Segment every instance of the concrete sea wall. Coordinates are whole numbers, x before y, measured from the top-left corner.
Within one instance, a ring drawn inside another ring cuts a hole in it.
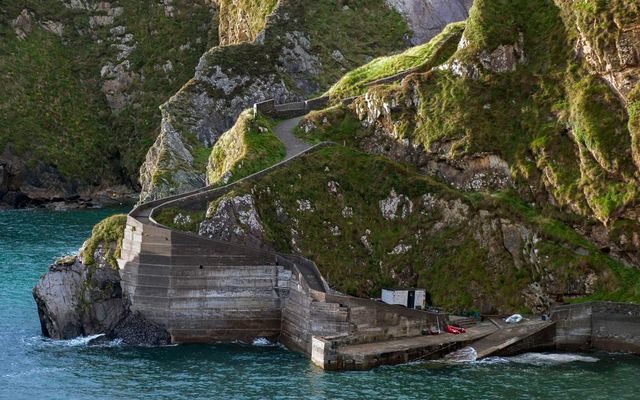
[[[556,348],[560,350],[575,351],[595,349],[599,350],[617,352],[630,352],[640,354],[640,305],[608,302],[595,302],[591,303],[557,306],[552,313],[552,320],[556,321]]]

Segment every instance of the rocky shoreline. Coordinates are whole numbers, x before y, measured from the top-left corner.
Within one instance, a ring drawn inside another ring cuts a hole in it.
[[[123,293],[118,270],[108,263],[106,255],[108,250],[102,244],[94,251],[93,265],[85,265],[82,256],[82,248],[79,256],[72,256],[60,259],[50,266],[48,272],[42,276],[33,290],[33,295],[36,302],[43,335],[55,339],[70,339],[80,336],[104,334],[90,343],[96,344],[117,339],[128,345],[141,346],[161,346],[171,343],[171,339],[166,330],[148,321],[141,314],[130,311],[130,303]]]

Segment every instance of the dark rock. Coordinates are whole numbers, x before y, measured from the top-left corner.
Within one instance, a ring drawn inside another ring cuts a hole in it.
[[[27,206],[30,202],[30,198],[23,193],[16,191],[11,191],[4,194],[0,200],[4,203],[13,208],[21,208]]]
[[[109,331],[126,315],[127,308],[123,300],[119,274],[111,266],[103,264],[87,267],[76,257],[73,262],[69,260],[51,265],[48,273],[42,277],[34,289],[33,294],[37,304],[43,335],[57,339],[68,339],[79,336],[92,335]]]
[[[0,163],[0,200],[8,190],[8,182],[9,178],[8,174],[8,170],[7,166],[3,163]]]
[[[171,344],[171,338],[168,332],[164,329],[148,320],[138,312],[130,313],[118,323],[107,335],[110,339],[120,339],[126,344],[136,346],[161,346]]]
[[[38,310],[43,335],[56,339],[70,339],[75,337],[99,334],[106,334],[100,340],[122,339],[126,344],[152,346],[169,344],[171,340],[169,334],[162,328],[146,320],[140,314],[131,314],[128,299],[124,296],[120,281],[120,273],[105,260],[105,249],[99,245],[94,254],[95,264],[87,267],[79,257],[67,257],[50,266],[48,272],[42,276],[33,291]]]

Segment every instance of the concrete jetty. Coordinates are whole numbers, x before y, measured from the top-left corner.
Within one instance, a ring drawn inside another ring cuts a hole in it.
[[[482,323],[468,329],[466,333],[457,335],[446,333],[438,335],[419,336],[379,342],[341,346],[337,345],[335,350],[336,364],[330,369],[345,370],[365,370],[381,365],[394,365],[419,360],[429,360],[438,359],[451,352],[471,344],[478,340],[491,334],[499,329],[491,323]],[[314,357],[313,362],[327,370],[328,365],[323,365]]]
[[[470,345],[477,353],[476,358],[480,359],[491,356],[498,355],[502,356],[515,354],[524,351],[532,351],[552,349],[554,345],[555,329],[555,322],[536,320],[534,321],[525,321],[511,326],[500,323],[496,324],[499,326],[495,331]]]

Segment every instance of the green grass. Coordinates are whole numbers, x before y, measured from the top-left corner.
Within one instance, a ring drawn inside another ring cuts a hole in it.
[[[99,223],[93,228],[91,236],[87,241],[82,256],[85,265],[90,266],[95,265],[94,253],[100,244],[103,246],[103,250],[106,251],[106,260],[113,268],[117,268],[117,259],[120,255],[121,247],[127,219],[126,215],[122,214],[108,217]]]
[[[334,98],[344,98],[362,94],[366,89],[368,83],[406,71],[411,70],[418,72],[425,72],[449,58],[454,52],[462,35],[465,26],[463,22],[450,24],[437,36],[427,43],[409,49],[397,54],[378,58],[344,75],[336,84],[332,86],[326,94]]]
[[[234,127],[222,135],[211,151],[207,171],[208,183],[212,185],[218,184],[229,183],[262,170],[284,159],[286,152],[285,146],[272,131],[277,122],[263,115],[253,116],[253,110],[248,110],[242,113]]]
[[[307,132],[298,131],[300,137],[337,141],[354,147],[371,146],[372,140],[381,142],[406,139],[429,152],[433,147],[447,142],[447,157],[454,160],[477,153],[494,153],[508,162],[520,195],[528,201],[548,199],[547,192],[552,195],[558,208],[609,224],[618,218],[624,209],[640,200],[637,173],[640,157],[636,144],[640,142],[636,108],[633,101],[626,107],[601,79],[592,75],[588,66],[574,56],[574,41],[577,34],[576,22],[595,39],[609,40],[617,30],[614,19],[632,21],[629,16],[637,15],[637,6],[618,1],[612,2],[613,8],[588,0],[584,2],[598,6],[587,8],[603,13],[592,27],[580,16],[582,11],[563,1],[535,0],[524,3],[504,0],[477,0],[464,30],[467,46],[456,51],[450,59],[478,66],[482,72],[477,79],[462,79],[447,71],[437,70],[411,76],[401,84],[369,87],[367,101],[357,100],[355,107],[336,107],[311,114],[307,118],[316,128]],[[512,72],[492,73],[481,68],[478,60],[500,45],[512,45],[520,40],[521,33],[526,60]],[[383,114],[372,129],[362,129],[353,110],[378,109]],[[351,72],[346,77],[356,77],[375,70],[375,63]],[[616,48],[602,45],[599,51],[617,52]],[[390,104],[396,104],[388,115],[384,109]],[[391,149],[384,143],[378,143],[380,149]],[[380,135],[381,129],[395,137]]]
[[[0,154],[6,146],[32,166],[41,162],[54,169],[68,182],[81,185],[115,184],[135,182],[145,154],[155,138],[160,120],[159,105],[191,77],[199,57],[208,45],[207,31],[201,28],[210,24],[211,16],[203,1],[178,0],[173,2],[177,10],[175,20],[165,16],[163,6],[154,1],[122,0],[117,3],[125,9],[112,26],[96,29],[95,36],[79,32],[89,30],[89,14],[86,10],[68,9],[59,1],[8,0],[0,8],[0,81],[3,89],[0,93]],[[100,74],[103,64],[116,61],[117,49],[111,46],[109,28],[124,25],[137,44],[130,56],[131,70],[145,79],[135,79],[128,91],[132,96],[132,103],[116,114],[112,113],[105,99]],[[10,23],[24,8],[32,10],[37,21],[52,20],[65,24],[63,38],[47,32],[35,23],[31,34],[23,41],[18,40]],[[172,61],[174,69],[169,75],[156,67]],[[188,43],[192,48],[181,51],[179,47]]]
[[[173,207],[165,207],[160,209],[158,213],[154,215],[155,220],[159,223],[171,229],[198,233],[200,223],[204,220],[205,215],[205,211],[188,211]]]
[[[598,276],[596,295],[600,298],[639,301],[640,273],[632,269],[626,269],[603,253],[563,222],[520,200],[515,193],[466,193],[457,191],[430,177],[422,175],[412,167],[346,148],[327,148],[304,157],[256,182],[245,182],[230,195],[253,193],[268,241],[279,251],[294,252],[292,228],[296,230],[295,242],[304,255],[315,261],[332,286],[347,293],[365,297],[378,295],[381,287],[402,285],[427,287],[436,303],[451,310],[475,309],[484,306],[505,312],[526,309],[521,292],[531,283],[543,279],[544,274],[552,274],[560,288],[568,287],[591,272]],[[503,246],[501,232],[488,227],[502,219],[527,227],[537,240],[527,245],[537,249],[537,264],[524,262],[524,267],[517,268]],[[403,194],[413,202],[413,213],[406,219],[387,220],[381,215],[379,201],[388,197],[391,190]],[[425,193],[447,202],[432,209],[424,209],[422,197]],[[453,209],[466,209],[462,220],[444,220]],[[314,212],[298,211],[298,200],[308,200],[313,204]],[[412,246],[405,254],[389,254],[400,243]],[[372,252],[366,249],[360,240],[368,229]],[[339,183],[339,195],[332,194],[326,189],[331,181]],[[346,218],[341,214],[345,206],[353,208],[353,218]],[[275,210],[276,203],[282,206],[289,217],[284,219]],[[481,209],[487,211],[491,218],[483,223],[478,216]],[[330,228],[339,229],[340,235],[335,237]]]
[[[277,0],[263,0],[259,1],[249,0],[218,0],[221,40],[222,44],[238,43],[238,40],[252,42],[256,37],[264,28],[266,24],[266,18],[275,8],[278,2]],[[237,14],[242,14],[246,25],[238,26]]]

